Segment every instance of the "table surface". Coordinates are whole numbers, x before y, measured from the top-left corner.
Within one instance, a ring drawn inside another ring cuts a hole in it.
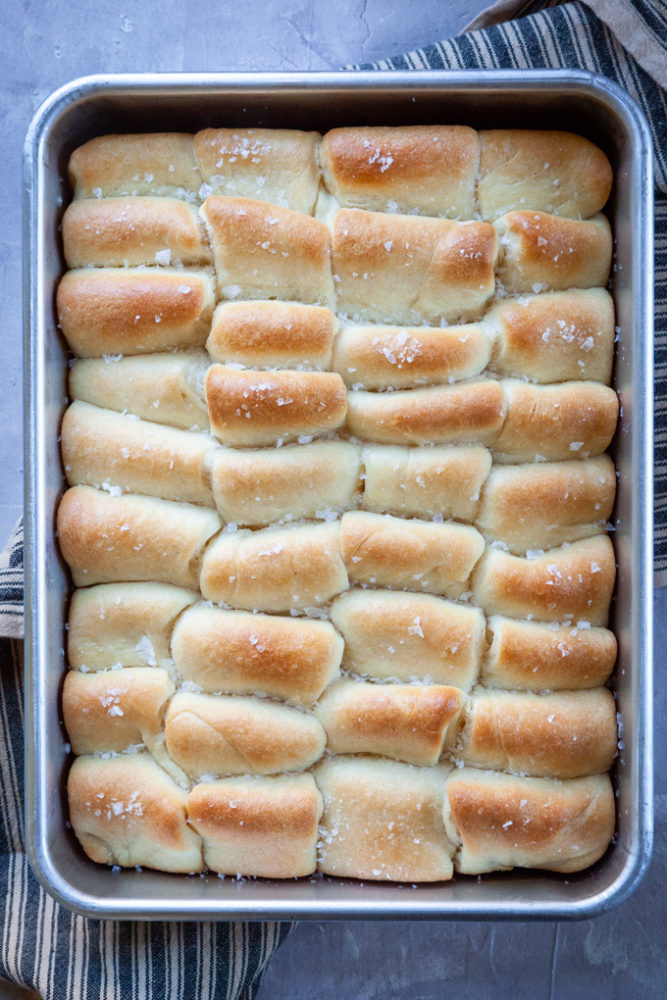
[[[5,223],[0,233],[0,288],[4,315],[0,328],[5,376],[2,406],[5,414],[0,459],[8,474],[0,478],[0,538],[7,538],[22,508],[22,456],[21,157],[24,135],[34,111],[56,87],[76,77],[98,72],[273,70],[328,70],[390,56],[457,33],[489,0],[413,0],[408,4],[385,0],[339,0],[334,6],[315,0],[244,0],[207,6],[163,0],[158,9],[135,0],[68,3],[2,0],[3,31],[0,35],[0,111],[5,140],[0,147],[0,203],[4,205]],[[301,923],[273,960],[259,993],[259,1000],[337,1000],[341,996],[367,1000],[378,997],[399,997],[403,1000],[436,1000],[444,995],[445,984],[461,1000],[493,994],[518,1000],[573,998],[624,1000],[641,990],[642,1000],[664,998],[667,964],[664,928],[667,924],[667,894],[662,890],[667,874],[667,697],[656,675],[656,838],[653,863],[641,886],[629,900],[606,915],[584,923],[376,922]],[[667,591],[665,587],[655,595],[656,651],[667,645]]]

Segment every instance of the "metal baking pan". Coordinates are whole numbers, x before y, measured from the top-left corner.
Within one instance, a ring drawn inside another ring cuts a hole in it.
[[[150,75],[83,78],[55,92],[39,110],[30,127],[25,148],[25,240],[26,696],[26,827],[31,866],[47,890],[66,906],[95,918],[166,919],[500,918],[588,918],[623,900],[634,889],[649,864],[652,838],[652,289],[652,166],[650,132],[638,107],[613,82],[579,71]],[[59,714],[59,690],[66,667],[63,649],[68,580],[54,540],[54,512],[64,485],[58,446],[59,422],[65,405],[67,353],[54,318],[54,291],[64,267],[58,232],[62,207],[70,197],[66,166],[72,149],[96,135],[131,131],[194,130],[207,126],[274,126],[323,130],[343,124],[397,124],[401,123],[463,123],[478,127],[526,127],[576,130],[604,148],[616,174],[609,210],[617,245],[613,279],[619,331],[616,382],[623,403],[615,450],[620,483],[615,514],[618,581],[613,618],[620,649],[615,684],[624,737],[614,773],[618,807],[617,834],[608,852],[591,870],[572,877],[518,871],[417,887],[318,878],[286,881],[174,876],[145,870],[116,872],[88,861],[69,830],[63,788],[70,755]]]

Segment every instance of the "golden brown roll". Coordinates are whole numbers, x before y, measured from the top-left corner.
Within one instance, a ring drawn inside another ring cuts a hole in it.
[[[459,223],[443,219],[430,219],[344,209],[337,213],[333,222],[333,270],[338,312],[357,320],[403,325],[414,325],[471,320],[478,316],[495,289],[494,267],[497,254],[496,234],[492,227],[482,222]]]
[[[210,426],[204,392],[204,376],[208,361],[204,352],[189,352],[180,354],[164,354],[79,360],[72,365],[69,376],[70,397],[113,410],[131,413],[148,420],[181,428],[205,430]]]
[[[318,824],[322,811],[322,799],[311,774],[248,779],[228,778],[196,785],[187,798],[187,810],[190,823],[201,836],[204,843],[204,857],[207,867],[220,874],[258,876],[270,878],[290,878],[306,876],[315,872]]]
[[[469,324],[460,327],[438,328],[418,327],[412,328],[371,325],[344,325],[334,341],[332,368],[341,375],[347,386],[366,389],[409,388],[421,385],[444,383],[477,375],[487,366],[490,354],[490,340],[481,324]]]
[[[246,198],[232,198],[214,195],[206,199],[201,209],[214,255],[219,294],[225,299],[277,299],[333,307],[333,281],[331,273],[331,237],[328,228],[320,221],[290,209]]]
[[[341,520],[341,540],[344,563],[350,580],[385,587],[403,588],[449,596],[458,596],[464,591],[473,568],[484,551],[484,543],[481,535],[474,528],[454,523],[441,523],[406,519],[353,510],[344,514]]]
[[[263,372],[245,371],[216,364],[208,369],[205,381],[206,395],[213,434],[224,444],[232,446],[255,446],[275,443],[279,439],[286,439],[316,434],[335,429],[345,421],[346,397],[345,387],[339,374],[326,372],[286,371]]]
[[[501,383],[507,403],[507,415],[503,426],[493,445],[494,461],[503,463],[547,461],[561,461],[574,458],[584,459],[602,454],[609,445],[615,432],[619,409],[618,398],[613,389],[594,382],[567,382],[556,385],[535,385],[520,381],[506,380]]]
[[[325,733],[317,719],[296,709],[255,698],[220,696],[179,691],[172,699],[165,718],[166,745],[171,757],[191,777],[198,780],[204,775],[221,775],[266,774],[303,770],[313,764],[323,753],[326,741]]]
[[[581,379],[609,383],[611,378],[615,333],[613,300],[607,291],[601,288],[570,290],[502,300],[485,315],[485,323],[495,329],[497,340],[494,346],[491,367],[503,375],[526,377],[541,383]]]
[[[214,361],[240,364],[255,368],[329,368],[334,334],[340,325],[330,309],[294,302],[250,301],[221,303],[215,310],[212,328],[206,346]]]
[[[316,713],[326,732],[328,749],[335,754],[358,753],[376,754],[418,765],[435,765],[446,747],[451,747],[456,740],[459,719],[466,696],[457,687],[389,684],[384,685],[342,680],[329,687],[317,704]]]
[[[468,691],[477,678],[484,645],[485,619],[481,609],[452,602],[430,595],[355,588],[337,598],[331,607],[331,621],[345,638],[344,665],[347,670],[367,676],[408,681],[417,679],[435,684],[451,684]]]
[[[589,690],[536,694],[528,692],[488,691],[480,689],[473,693],[467,708],[461,746],[456,753],[462,760],[479,767],[561,779],[575,778],[608,771],[615,755],[618,741],[615,701],[611,693],[604,687]]]
[[[65,411],[61,432],[62,457],[68,484],[73,485],[89,485],[115,492],[131,492],[160,497],[166,500],[182,501],[214,506],[213,496],[208,477],[209,464],[217,447],[209,435],[167,427],[78,401]]]
[[[207,549],[202,566],[200,588],[205,599],[223,603],[239,609],[278,612],[301,610],[323,603],[347,588],[349,584],[341,549],[340,522],[334,522],[261,529],[257,531],[222,532]]]
[[[360,487],[360,468],[361,456],[359,447],[347,441],[324,441],[307,444],[289,445],[281,448],[252,451],[221,448],[216,451],[212,464],[212,486],[216,504],[222,519],[242,525],[261,526],[283,519],[315,518],[332,518],[336,513],[353,507]]]
[[[114,864],[124,867],[143,866],[163,871],[186,873],[203,871],[201,839],[187,824],[185,808],[187,793],[173,781],[148,754],[127,754],[108,759],[86,756],[77,758],[70,769],[67,787],[70,819],[74,832],[88,857],[99,863]]]
[[[360,391],[348,391],[347,426],[352,434],[360,438],[380,443],[396,444],[471,443],[490,444],[496,439],[503,425],[506,410],[505,395],[499,382],[489,379],[455,385],[381,393]]]
[[[178,197],[190,201],[196,201],[202,180],[195,161],[192,135],[181,133],[152,133],[146,134],[107,135],[92,139],[74,151],[69,162],[69,175],[76,199],[93,197],[98,198],[121,195]]]
[[[107,582],[157,581],[191,589],[198,589],[201,556],[206,543],[222,527],[217,513],[211,509],[149,497],[129,495],[117,496],[86,486],[74,486],[64,494],[57,512],[58,539],[62,555],[70,568],[75,587]]]
[[[319,133],[285,129],[239,128],[208,128],[196,133],[194,139],[195,156],[203,178],[213,194],[250,198],[281,205],[302,213],[312,214],[319,185],[317,150],[320,138]]]
[[[64,723],[73,752],[78,755],[119,752],[144,743],[151,753],[164,739],[162,723],[165,708],[174,691],[174,684],[166,670],[149,667],[135,667],[87,674],[72,670],[66,675],[62,695],[62,706]]]
[[[605,216],[599,214],[587,221],[579,221],[533,211],[515,211],[503,216],[495,222],[499,243],[498,276],[507,292],[537,292],[547,289],[558,290],[604,286],[608,279],[611,265],[612,241],[610,226]]]
[[[333,129],[325,134],[320,147],[320,157],[325,185],[341,205],[371,210],[410,213],[415,211],[422,215],[469,219],[475,215],[474,194],[480,154],[479,140],[476,132],[467,126],[424,126],[374,127],[364,126]]]
[[[471,768],[453,771],[446,783],[448,806],[444,814],[448,836],[461,844],[456,860],[456,871],[468,874],[477,874],[515,866],[546,869],[564,873],[579,871],[593,864],[606,850],[614,831],[614,796],[609,776],[605,774],[565,781],[544,778],[522,777]]]
[[[327,685],[338,676],[343,650],[343,641],[329,622],[224,610],[200,604],[187,610],[175,625],[172,641],[173,657],[182,678],[207,692],[224,692],[232,694],[261,694],[285,699],[306,707],[312,706]]]
[[[452,875],[452,859],[454,848],[445,830],[442,817],[446,767],[417,768],[411,765],[381,758],[337,756],[327,759],[315,768],[315,778],[324,798],[324,811],[318,857],[318,870],[333,876],[409,882],[432,882],[450,879]]]
[[[76,200],[69,205],[62,219],[63,250],[69,268],[134,266],[143,265],[202,265],[210,262],[211,255],[197,211],[181,200],[155,197],[112,198]]]
[[[611,191],[612,171],[606,155],[588,140],[572,133],[553,131],[496,129],[480,131],[481,155],[477,192],[480,210],[483,218],[492,220],[513,209],[534,209],[577,219],[591,217],[603,208]]]
[[[486,482],[476,524],[487,538],[505,543],[513,553],[522,554],[531,549],[550,548],[604,531],[606,522],[611,515],[615,498],[616,478],[613,462],[606,454],[586,461],[571,461],[503,466],[494,467]]]
[[[543,690],[582,689],[600,686],[608,680],[616,661],[617,643],[613,633],[603,628],[553,626],[535,622],[523,622],[495,615],[487,619],[491,642],[481,672],[481,682],[490,687]]]
[[[209,274],[191,269],[186,271],[174,269],[86,268],[66,272],[57,289],[57,306],[59,326],[73,353],[78,357],[98,357],[120,354],[132,355],[191,348],[203,346],[209,329],[214,302],[213,282]]]
[[[615,578],[615,559],[612,545],[608,535],[598,535],[547,552],[534,558],[521,558],[496,549],[487,549],[474,574],[473,587],[476,602],[488,613],[566,623],[573,619],[600,626],[606,624]]]
[[[112,667],[163,667],[173,669],[169,640],[174,623],[183,610],[198,600],[198,593],[161,583],[143,582],[133,583],[102,584],[74,591],[70,605],[68,631],[68,656],[71,667],[84,671],[103,670]]]
[[[454,518],[469,522],[474,521],[478,509],[482,487],[491,469],[491,455],[484,446],[435,446],[427,448],[378,445],[365,447],[362,453],[365,476],[362,506],[368,510],[406,516]]]

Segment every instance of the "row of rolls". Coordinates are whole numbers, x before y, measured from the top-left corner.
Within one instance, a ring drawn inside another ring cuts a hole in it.
[[[59,325],[75,357],[61,435],[68,486],[58,509],[57,538],[74,580],[62,709],[75,758],[67,779],[71,823],[88,856],[106,864],[285,878],[314,873],[406,882],[436,881],[520,865],[571,873],[596,861],[614,834],[614,800],[608,772],[617,748],[617,717],[608,682],[617,646],[606,624],[616,574],[613,548],[604,530],[614,505],[615,471],[605,451],[614,434],[619,404],[610,381],[615,331],[612,299],[604,289],[611,261],[611,236],[601,210],[612,182],[602,153],[576,136],[428,128],[332,131],[325,136],[267,130],[206,130],[198,135],[106,136],[73,153],[70,170],[75,196],[62,221],[67,271],[57,296]],[[515,205],[516,170],[523,173],[526,191]]]

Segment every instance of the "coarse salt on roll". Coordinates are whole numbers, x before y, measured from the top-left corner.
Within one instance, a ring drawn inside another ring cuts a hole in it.
[[[312,706],[327,685],[338,676],[343,650],[343,641],[329,622],[226,610],[200,604],[187,610],[177,622],[173,632],[172,649],[174,660],[182,678],[207,692],[223,692],[233,694],[251,694],[255,692],[284,699],[306,707]]]
[[[487,620],[491,642],[481,669],[481,682],[488,687],[541,690],[562,690],[593,688],[604,684],[612,672],[616,660],[617,644],[614,633],[604,628],[591,628],[585,623],[573,626],[553,626],[538,622],[517,621],[498,615],[493,615]]]
[[[84,268],[66,272],[57,289],[57,306],[59,326],[73,353],[78,357],[100,358],[105,355],[126,354],[130,355],[202,347],[207,337],[214,304],[213,280],[208,273],[195,270],[123,268]]]
[[[340,324],[331,311],[324,307],[292,302],[260,301],[222,302],[215,310],[211,331],[206,346],[214,361],[239,364],[255,368],[306,368],[325,369],[330,367],[333,339]]]
[[[563,873],[579,871],[591,865],[603,855],[614,833],[615,814],[613,789],[608,774],[561,781],[547,778],[517,776],[472,768],[453,771],[446,783],[448,806],[445,817],[448,836],[462,844],[456,856],[456,870],[470,875],[514,867],[542,868]]]
[[[341,538],[343,557],[350,580],[386,587],[406,588],[412,590],[420,590],[447,596],[458,596],[465,590],[468,578],[485,548],[482,536],[474,528],[454,523],[441,523],[405,519],[361,511],[352,511],[344,514],[341,520]]]
[[[206,599],[227,604],[239,609],[284,612],[309,608],[325,602],[348,587],[349,583],[341,548],[340,522],[334,522],[262,529],[257,531],[222,532],[208,548],[204,556],[200,584],[201,591]]]
[[[354,588],[336,598],[331,609],[331,620],[344,637],[344,667],[348,670],[366,676],[407,681],[417,679],[436,684],[451,684],[467,691],[477,679],[484,646],[485,619],[481,609],[423,594]]]
[[[319,133],[294,130],[253,128],[207,128],[196,133],[194,139],[195,153],[198,165],[205,182],[214,194],[246,197],[287,207],[301,213],[312,214],[319,185],[317,153],[320,137]]]
[[[77,360],[71,367],[69,377],[70,396],[95,405],[118,411],[131,413],[144,419],[185,429],[208,429],[209,421],[204,392],[204,378],[208,360],[204,352],[192,352],[178,354],[154,354],[131,357]]]
[[[182,133],[151,133],[145,134],[107,135],[94,138],[74,151],[69,162],[69,175],[76,198],[100,198],[119,195],[179,197],[188,201],[196,201],[202,178],[195,161],[193,135]]]
[[[290,209],[247,198],[232,198],[214,195],[206,199],[201,209],[214,253],[218,290],[223,299],[277,299],[333,307],[333,281],[331,273],[331,237],[328,228],[320,221]]]
[[[112,198],[76,200],[69,205],[63,217],[62,226],[63,249],[68,268],[154,265],[202,265],[210,262],[211,254],[198,213],[193,207],[177,199],[150,197],[134,198]]]
[[[319,150],[325,185],[341,205],[371,210],[409,213],[415,211],[422,215],[470,219],[475,215],[474,194],[480,154],[478,134],[467,126],[429,126],[388,126],[336,128],[325,134]]]
[[[204,843],[204,857],[208,868],[221,874],[287,878],[307,876],[315,871],[318,824],[322,811],[322,799],[311,774],[250,778],[227,778],[195,785],[187,798],[188,821],[201,836]]]
[[[477,192],[480,210],[483,218],[492,220],[513,209],[534,209],[577,219],[593,216],[603,208],[609,196],[613,178],[610,164],[604,153],[586,138],[569,132],[520,129],[499,129],[480,131],[481,155]]]
[[[217,513],[211,509],[188,504],[175,503],[151,497],[129,495],[117,496],[86,486],[74,486],[65,493],[58,508],[57,519],[58,538],[62,554],[69,566],[76,587],[108,582],[158,581],[197,590],[202,553],[207,542],[222,527]]]
[[[148,754],[125,754],[108,759],[86,756],[77,758],[70,769],[67,786],[70,823],[85,852],[93,861],[125,867],[142,866],[168,872],[190,873],[203,871],[201,839],[186,822],[186,794]]]
[[[316,713],[327,734],[327,748],[334,753],[367,753],[385,756],[417,765],[430,766],[436,764],[446,746],[452,747],[456,739],[458,722],[466,696],[456,687],[429,685],[372,684],[355,681],[342,680],[329,687],[317,704]]]
[[[448,769],[442,766],[424,768],[382,758],[334,756],[316,766],[314,773],[324,801],[318,857],[318,869],[331,876],[406,882],[435,882],[451,879],[454,847],[446,832],[442,818],[445,782]]]
[[[383,393],[360,391],[348,391],[347,426],[351,433],[357,437],[374,442],[392,444],[431,444],[436,443],[491,444],[497,437],[503,425],[506,411],[505,395],[499,382],[488,379],[473,382]]]
[[[547,288],[557,290],[605,286],[610,273],[612,250],[611,230],[607,218],[600,214],[587,221],[572,220],[534,211],[509,212],[494,223],[499,239],[498,277],[508,292],[538,292]]]
[[[474,574],[473,587],[476,602],[488,613],[556,622],[582,621],[598,626],[606,625],[615,579],[615,559],[612,544],[608,536],[599,535],[551,550],[534,558],[524,558],[491,548],[487,549]]]
[[[327,372],[281,371],[265,372],[243,371],[217,364],[210,367],[206,375],[205,388],[213,434],[224,444],[232,446],[253,446],[270,444],[280,439],[316,434],[335,429],[344,422],[346,411],[346,394],[344,385],[339,375]]]
[[[372,389],[394,388],[398,389],[431,384],[445,383],[478,375],[487,365],[490,357],[490,340],[482,325],[468,324],[460,327],[438,328],[419,327],[411,328],[371,325],[344,325],[334,341],[332,366],[350,387]]]

